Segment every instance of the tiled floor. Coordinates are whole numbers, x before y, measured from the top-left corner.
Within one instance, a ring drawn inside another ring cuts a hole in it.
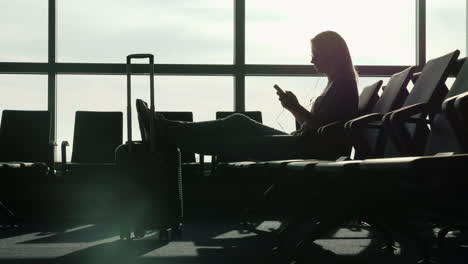
[[[129,241],[120,241],[118,229],[114,224],[81,224],[46,228],[40,225],[33,225],[0,230],[0,264],[18,263],[129,263],[281,263],[280,258],[271,252],[273,241],[270,230],[278,227],[279,222],[264,222],[258,228],[261,232],[254,233],[243,230],[235,222],[224,219],[213,219],[206,221],[192,221],[185,224],[182,236],[168,243],[159,242],[157,231],[150,232],[144,239]],[[418,256],[417,251],[411,243],[402,246],[392,255],[381,250],[382,242],[379,234],[374,233],[371,228],[361,228],[341,228],[320,239],[313,246],[308,247],[305,262],[310,263],[416,263]],[[464,248],[448,250],[442,258],[439,250],[433,250],[433,254],[440,263],[468,263],[468,254]],[[300,232],[287,240],[290,246],[297,242]],[[292,252],[292,245],[284,252]]]

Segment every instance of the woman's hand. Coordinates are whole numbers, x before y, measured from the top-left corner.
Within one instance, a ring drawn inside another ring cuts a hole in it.
[[[300,106],[299,102],[296,96],[290,91],[284,91],[286,92],[282,93],[277,92],[278,96],[279,96],[279,100],[284,108],[290,111],[296,109],[297,109],[298,106]]]

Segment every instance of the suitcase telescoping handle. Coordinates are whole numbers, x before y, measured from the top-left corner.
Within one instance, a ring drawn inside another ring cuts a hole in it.
[[[132,149],[132,114],[131,106],[132,102],[131,95],[131,59],[144,59],[148,58],[149,60],[150,87],[150,105],[151,113],[154,113],[155,109],[154,94],[154,54],[131,54],[127,56],[126,62],[127,82],[127,132],[129,153]],[[150,145],[150,151],[154,153],[155,147],[155,139],[154,134],[155,130],[154,125],[154,119],[150,117],[150,139],[149,137]]]

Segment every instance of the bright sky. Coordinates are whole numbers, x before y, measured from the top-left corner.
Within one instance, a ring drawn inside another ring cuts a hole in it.
[[[116,0],[59,0],[57,8],[57,59],[61,62],[123,63],[127,54],[139,52],[149,52],[155,54],[157,63],[218,64],[233,64],[233,1],[206,0],[202,1],[186,0],[171,1],[161,0],[140,0],[136,1]],[[413,65],[415,61],[415,4],[413,0],[330,0],[324,1],[302,0],[246,0],[246,64],[309,64],[310,56],[309,39],[322,30],[336,30],[347,40],[355,65]],[[39,0],[0,1],[0,27],[3,35],[0,44],[0,62],[47,62],[47,1]],[[125,76],[87,76],[79,75],[74,76],[58,76],[58,140],[72,140],[74,116],[75,110],[125,111]],[[233,77],[160,76],[156,80],[160,110],[193,110],[196,120],[213,119],[216,110],[233,110]],[[282,112],[271,86],[275,83],[296,93],[304,105],[308,104],[310,98],[316,96],[327,83],[323,78],[273,77],[246,77],[246,110],[261,110],[264,115],[264,122],[277,128],[283,127],[289,133],[295,126],[290,114]],[[427,0],[427,38],[428,58],[441,55],[459,48],[465,57],[466,39],[466,0]],[[0,97],[0,109],[47,109],[47,80],[46,76],[0,75],[0,90],[4,96]],[[135,96],[146,98],[146,80],[137,78]],[[360,78],[360,88],[378,80],[370,78]]]

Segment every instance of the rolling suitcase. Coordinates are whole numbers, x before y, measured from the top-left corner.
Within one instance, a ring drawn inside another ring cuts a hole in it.
[[[131,59],[149,59],[151,109],[154,113],[154,56],[150,54],[132,54],[127,56],[127,121],[128,141],[116,149],[116,163],[119,173],[119,212],[117,216],[120,224],[120,237],[124,240],[144,237],[147,230],[158,230],[161,239],[171,239],[172,233],[181,231],[183,215],[181,165],[180,150],[176,147],[168,144],[162,140],[157,143],[154,135],[156,130],[152,117],[150,121],[150,137],[141,141],[132,141],[131,72]]]

